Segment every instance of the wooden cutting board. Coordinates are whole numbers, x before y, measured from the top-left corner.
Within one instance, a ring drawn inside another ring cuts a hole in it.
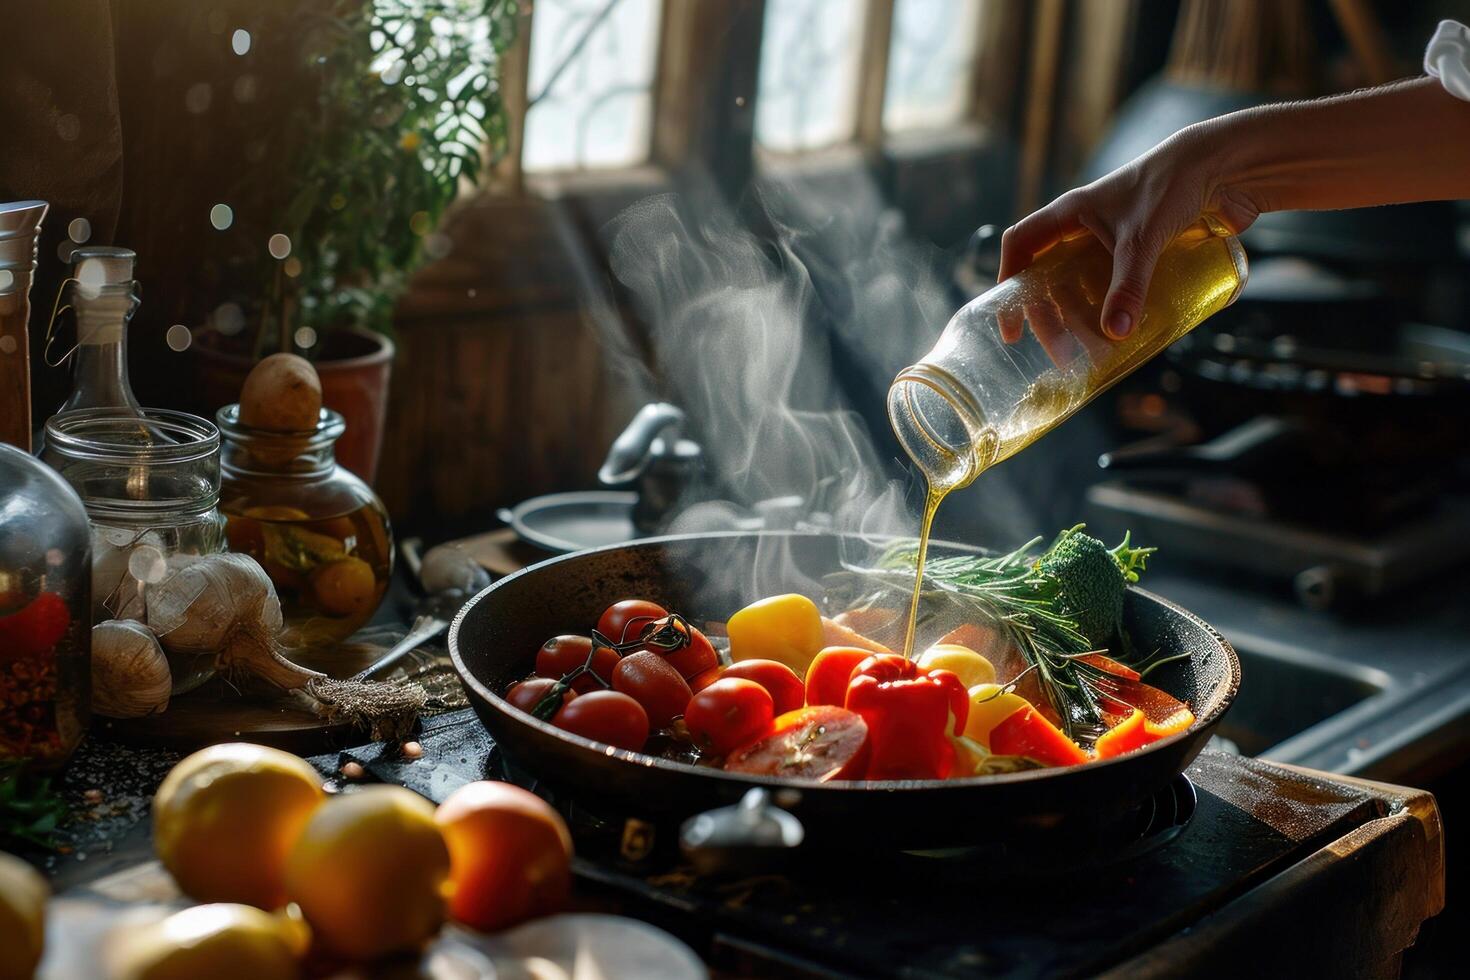
[[[218,742],[242,740],[273,746],[306,755],[348,747],[367,741],[367,734],[350,724],[328,722],[313,711],[309,699],[300,694],[240,694],[218,676],[196,690],[173,699],[165,713],[134,719],[95,719],[94,728],[109,737],[130,744],[187,751]],[[347,642],[323,653],[296,652],[292,655],[301,665],[344,678],[371,664],[387,647],[379,643]]]

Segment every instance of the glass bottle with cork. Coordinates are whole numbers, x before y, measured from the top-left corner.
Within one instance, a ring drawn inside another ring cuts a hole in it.
[[[131,388],[128,370],[126,336],[128,324],[139,305],[139,288],[134,276],[136,253],[126,247],[86,246],[73,249],[71,274],[62,287],[52,325],[69,308],[76,327],[72,392],[57,413],[88,409],[109,409],[119,414],[142,416],[142,409]]]

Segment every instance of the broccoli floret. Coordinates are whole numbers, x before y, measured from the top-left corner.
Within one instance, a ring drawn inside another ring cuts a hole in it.
[[[1128,644],[1122,629],[1123,604],[1127,585],[1138,580],[1138,571],[1144,568],[1147,557],[1156,549],[1130,547],[1127,534],[1121,544],[1110,550],[1099,540],[1082,532],[1083,524],[1061,533],[1051,547],[1037,560],[1036,567],[1039,572],[1055,579],[1058,586],[1057,610],[1075,621],[1079,632],[1096,648],[1110,647],[1115,637]]]

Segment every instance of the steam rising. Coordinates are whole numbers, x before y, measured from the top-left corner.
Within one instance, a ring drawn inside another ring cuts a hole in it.
[[[767,514],[767,527],[813,526],[868,538],[917,533],[917,496],[906,458],[889,438],[882,399],[893,376],[928,350],[959,304],[940,275],[942,255],[905,237],[897,213],[887,208],[869,179],[856,180],[836,191],[763,178],[760,193],[739,216],[713,194],[689,192],[651,197],[622,212],[605,230],[612,272],[637,314],[638,328],[627,325],[584,269],[580,269],[611,372],[636,401],[667,400],[682,407],[690,420],[687,435],[704,445],[719,501],[695,505],[675,519],[670,532],[734,529],[753,511]],[[795,589],[804,580],[774,548],[762,547],[754,590]],[[1026,509],[1013,490],[995,485],[993,517],[1011,521]],[[802,505],[778,503],[788,497],[800,498]]]

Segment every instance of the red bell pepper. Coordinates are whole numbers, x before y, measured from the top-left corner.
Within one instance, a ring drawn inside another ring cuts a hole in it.
[[[906,658],[895,654],[878,654],[863,661],[853,673],[847,689],[845,707],[861,716],[869,728],[871,751],[866,777],[871,780],[947,778],[954,764],[955,751],[949,736],[962,734],[969,713],[968,693],[956,675],[946,670],[924,670]]]

